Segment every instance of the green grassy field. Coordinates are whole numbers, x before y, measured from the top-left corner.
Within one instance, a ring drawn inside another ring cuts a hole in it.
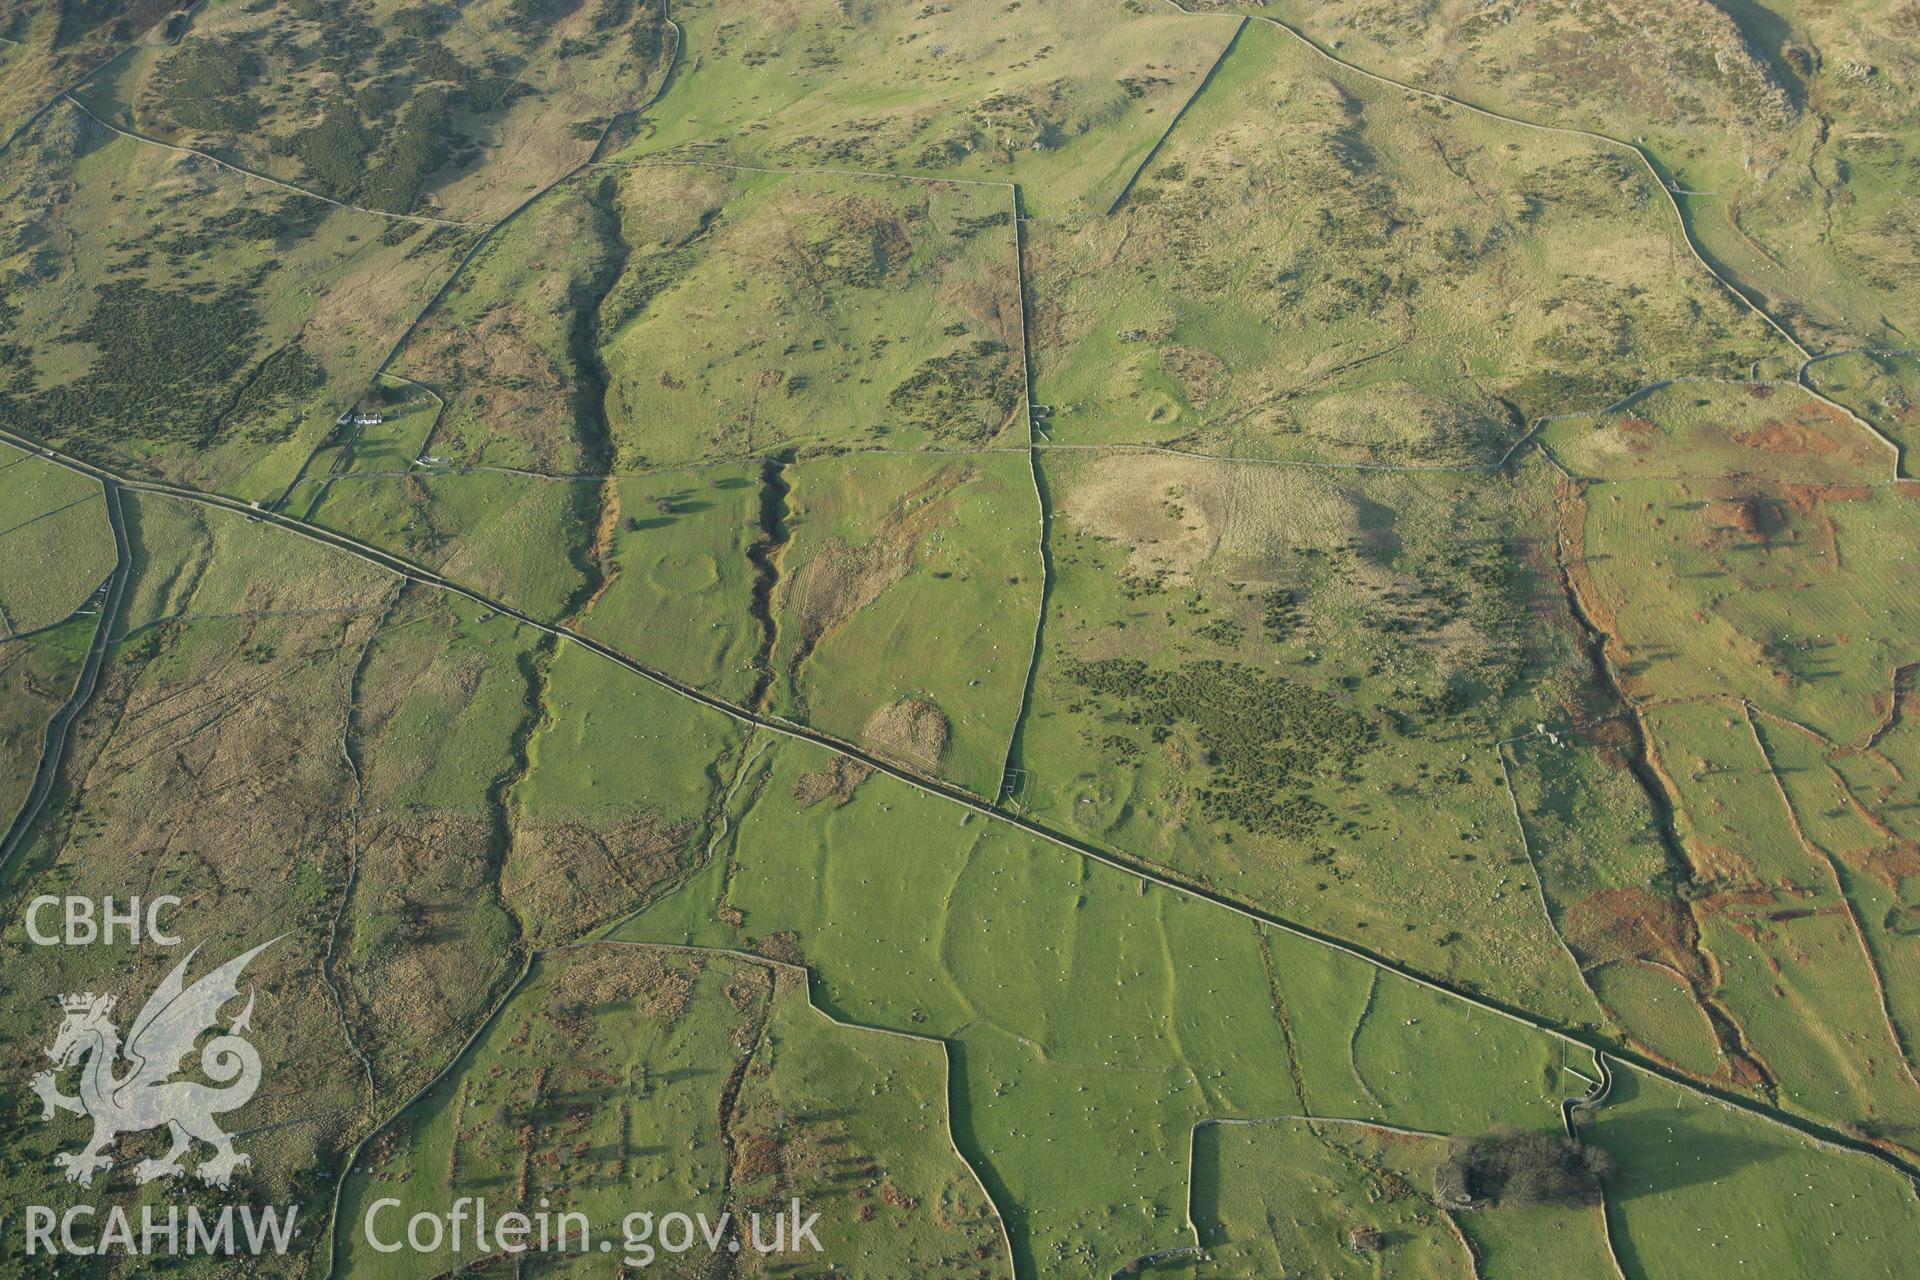
[[[1757,888],[1812,902],[1828,889],[1816,862],[1796,839],[1765,757],[1756,744],[1753,728],[1738,705],[1702,702],[1659,706],[1645,713],[1651,750],[1678,801],[1677,827],[1687,847],[1699,882],[1729,889]]]
[[[375,476],[342,478],[330,487],[308,517],[316,524],[379,545],[476,588],[535,617],[559,621],[586,597],[591,571],[586,553],[592,537],[596,483],[492,472],[446,473],[418,471],[403,477]]]
[[[438,388],[449,404],[433,436],[432,455],[464,462],[563,472],[621,472],[794,449],[958,447],[1024,437],[1020,315],[1013,288],[1012,195],[1006,186],[818,174],[769,175],[703,162],[664,161],[594,168],[557,188],[487,244],[399,355],[395,369]]]
[[[1867,754],[1827,754],[1800,734],[1768,730],[1765,743],[1808,840],[1831,857],[1880,976],[1888,1014],[1910,1061],[1920,1037],[1920,913],[1913,909],[1920,888],[1920,862],[1916,862],[1912,805],[1901,798],[1901,778],[1914,762],[1914,735],[1905,715]]]
[[[1612,1026],[1650,1054],[1706,1078],[1731,1077],[1721,1037],[1702,1002],[1708,995],[1709,973],[1694,943],[1692,915],[1674,888],[1683,872],[1664,846],[1648,796],[1631,777],[1632,734],[1624,719],[1613,719],[1585,729],[1523,739],[1509,746],[1514,800],[1555,925]]]
[[[1375,1001],[1382,1038],[1357,1037],[1368,1097],[1347,1050],[1354,1043],[1353,1010],[1328,1007],[1331,991],[1366,992],[1366,967],[996,828],[958,820],[938,801],[877,776],[835,797],[818,778],[830,761],[809,747],[772,747],[737,795],[738,825],[707,871],[620,930],[622,938],[754,948],[777,958],[804,958],[815,975],[814,1000],[839,1018],[948,1038],[956,1058],[955,1133],[1006,1211],[1022,1267],[1112,1267],[1158,1249],[1192,1242],[1185,1230],[1187,1133],[1200,1118],[1299,1113],[1302,1088],[1324,1108],[1370,1108],[1377,1118],[1412,1125],[1554,1124],[1554,1098],[1583,1087],[1563,1070],[1559,1044],[1384,975]],[[1463,1091],[1444,1064],[1470,1062],[1484,1087]],[[1078,1158],[1091,1132],[1109,1157],[1097,1163]],[[1414,1019],[1418,1043],[1399,1040]]]
[[[431,391],[390,375],[379,376],[359,405],[362,412],[381,416],[380,424],[339,423],[313,450],[297,480],[285,491],[280,507],[308,519],[326,501],[334,481],[341,477],[402,475],[415,466],[428,447],[444,406]]]
[[[1920,1115],[1920,1094],[1880,1011],[1878,978],[1848,904],[1817,851],[1802,845],[1768,760],[1738,707],[1699,704],[1658,709],[1648,716],[1655,751],[1678,802],[1681,832],[1694,865],[1702,943],[1714,958],[1719,996],[1776,1082],[1782,1101],[1828,1119],[1856,1118],[1872,1129],[1911,1134]]]
[[[1538,415],[1603,405],[1662,376],[1731,373],[1784,347],[1691,261],[1656,186],[1632,164],[1578,139],[1520,129],[1430,104],[1333,69],[1269,24],[1252,23],[1115,217],[1031,227],[1029,273],[1034,291],[1036,398],[1054,410],[1048,433],[1065,442],[1154,442],[1212,454],[1427,466],[1494,462]]]
[[[619,267],[603,180],[588,176],[564,183],[483,244],[392,359],[393,371],[428,384],[446,401],[445,408],[400,465],[421,457],[567,473],[605,469],[606,448],[595,405],[591,309]]]
[[[1869,753],[1833,752],[1802,733],[1768,724],[1761,729],[1769,758],[1812,850],[1830,861],[1867,947],[1895,1038],[1911,1064],[1920,1028],[1920,932],[1913,903],[1920,888],[1920,862],[1915,861],[1910,805],[1900,800],[1897,770],[1912,763],[1913,734],[1903,715]],[[1867,1126],[1872,1132],[1909,1144],[1915,1136],[1896,1122],[1879,1117]]]
[[[1535,509],[1542,492],[1478,476],[1361,474],[1154,456],[1044,453],[1054,574],[1039,669],[1017,751],[1014,802],[1063,827],[1380,948],[1425,970],[1518,991],[1578,1022],[1594,1015],[1591,999],[1553,937],[1516,832],[1492,743],[1583,697],[1577,671],[1566,670],[1572,640],[1513,511]],[[1476,930],[1455,930],[1447,921],[1472,917]]]
[[[784,473],[787,534],[774,593],[771,708],[863,745],[922,773],[948,777],[984,797],[997,795],[1026,677],[1043,575],[1032,533],[1038,519],[1027,461],[1016,454],[957,459],[893,456],[809,461]]]
[[[604,363],[606,416],[618,469],[764,454],[781,449],[972,447],[1026,438],[1011,192],[1004,186],[914,182],[833,174],[772,175],[664,160],[615,171],[626,266],[600,306],[600,358]]]
[[[1343,60],[1540,125],[1593,129],[1641,147],[1680,190],[1675,199],[1707,256],[1802,338],[1819,348],[1910,345],[1915,262],[1910,231],[1915,133],[1909,102],[1915,62],[1912,15],[1901,7],[1798,3],[1717,5],[1701,0],[1637,9],[1547,6],[1453,17],[1405,0],[1362,0],[1330,7],[1289,0],[1270,5],[1223,0],[1190,0],[1189,9],[1243,10],[1288,21]]]
[[[1907,594],[1897,588],[1918,507],[1899,489],[1704,478],[1695,480],[1620,480],[1587,490],[1580,553],[1594,591],[1589,609],[1613,638],[1614,661],[1630,695],[1639,698],[1732,695],[1845,742],[1861,739],[1884,713],[1891,670],[1912,660]]]
[[[759,525],[762,490],[760,468],[747,464],[722,464],[693,470],[656,472],[617,480],[610,503],[611,542],[600,557],[604,586],[584,607],[576,629],[718,696],[745,703],[756,681],[755,665],[764,637],[751,613],[755,571],[747,553],[763,536]]]
[[[1433,1176],[1443,1143],[1343,1125],[1287,1121],[1254,1126],[1213,1125],[1195,1133],[1195,1220],[1204,1254],[1197,1266],[1164,1269],[1166,1273],[1205,1276],[1280,1275],[1294,1272],[1436,1278],[1463,1274],[1475,1264],[1448,1213],[1433,1202]],[[1371,1228],[1381,1234],[1376,1250],[1353,1247],[1351,1233]],[[1570,1275],[1579,1273],[1578,1260],[1571,1258]]]
[[[740,826],[709,871],[622,930],[629,938],[739,946],[806,961],[815,972],[814,1000],[844,1018],[949,1037],[964,1068],[955,1128],[992,1187],[1026,1211],[1009,1215],[1016,1253],[1040,1266],[1107,1265],[1182,1244],[1187,1130],[1197,1118],[1298,1114],[1304,1088],[1315,1113],[1350,1113],[1436,1130],[1475,1132],[1499,1122],[1552,1126],[1554,1097],[1581,1089],[1556,1045],[1383,974],[1369,995],[1365,971],[1318,948],[1208,920],[1214,909],[1128,885],[1127,877],[963,825],[944,841],[914,840],[914,870],[902,876],[888,831],[926,831],[938,804],[879,778],[864,780],[843,804],[817,800],[807,772],[825,763],[810,750],[778,746],[768,768],[739,792]],[[1115,1157],[1103,1170],[1055,1154],[1062,1114],[1106,1133]],[[1813,1154],[1813,1164],[1885,1188],[1893,1181],[1847,1158]],[[1666,1213],[1664,1190],[1632,1193],[1628,1221]],[[1125,1061],[1157,1087],[1141,1093],[1111,1054],[1125,1042]],[[1264,981],[1277,1018],[1247,1016]],[[1471,1061],[1478,1088],[1465,1090],[1446,1064]],[[1112,997],[1078,976],[1089,970],[1114,974]],[[1147,1214],[1136,1227],[1111,1199],[1134,1205],[1146,1196]],[[1031,968],[1019,956],[1058,954],[1057,970]],[[1344,988],[1356,997],[1344,1011],[1328,1007],[1328,996]],[[1603,1107],[1597,1135],[1611,1151],[1611,1112]],[[1086,1253],[1087,1225],[1099,1224],[1100,1254]],[[1767,1147],[1770,1132],[1761,1124],[1746,1139]],[[1813,1150],[1783,1136],[1786,1152]],[[1596,1223],[1577,1228],[1591,1246]],[[1285,1074],[1255,1064],[1287,1061]]]
[[[101,67],[137,40],[161,38],[167,33],[164,21],[174,10],[173,0],[141,0],[128,4],[57,5],[38,0],[5,0],[0,10],[0,88],[0,140],[13,136],[52,97]]]
[[[1635,957],[1601,964],[1588,975],[1596,996],[1623,1026],[1636,1043],[1697,1077],[1712,1078],[1725,1073],[1724,1052],[1712,1021],[1703,1010],[1692,986],[1676,968]]]
[[[1654,1277],[1721,1277],[1730,1273],[1781,1274],[1833,1268],[1846,1275],[1897,1276],[1904,1270],[1903,1244],[1915,1211],[1910,1185],[1864,1158],[1818,1148],[1797,1135],[1739,1117],[1714,1102],[1690,1097],[1640,1075],[1617,1075],[1613,1093],[1582,1134],[1614,1156],[1619,1168],[1606,1206],[1615,1246],[1627,1274]]]
[[[389,573],[303,538],[294,538],[231,511],[220,511],[161,495],[123,493],[132,559],[132,579],[116,638],[128,638],[173,619],[294,616],[305,611],[371,611],[394,580]]]
[[[336,1237],[340,1260],[350,1274],[380,1277],[431,1276],[483,1256],[469,1232],[464,1249],[382,1254],[373,1242],[402,1237],[408,1217],[424,1210],[447,1212],[459,1197],[486,1198],[500,1211],[545,1200],[587,1216],[593,1236],[621,1242],[624,1215],[654,1205],[719,1216],[726,1173],[724,1085],[762,1033],[772,992],[763,974],[744,966],[634,950],[600,949],[542,958],[517,994],[441,1081],[376,1138],[362,1157],[362,1171],[345,1183]],[[594,1260],[588,1256],[543,1263],[543,1268],[584,1274]],[[370,1236],[367,1213],[385,1197],[402,1202],[374,1219]]]
[[[985,12],[958,5],[888,6],[811,0],[768,6],[733,0],[698,0],[673,6],[692,55],[678,76],[672,100],[649,112],[624,155],[689,154],[771,167],[829,167],[1021,182],[1043,214],[1073,217],[1104,210],[1172,121],[1227,43],[1231,27],[1188,21],[1166,10],[1088,0],[1025,0],[1020,9]]]
[[[493,0],[447,9],[377,0],[351,6],[214,4],[198,8],[186,40],[140,47],[88,83],[82,97],[92,109],[144,134],[195,147],[341,201],[396,213],[422,212],[455,219],[495,219],[590,156],[611,118],[645,104],[676,43],[661,3],[611,0],[561,4],[530,0]]]
[[[418,469],[405,476],[344,474],[328,487],[311,515],[317,523],[394,550],[535,617],[569,625],[669,674],[723,696],[746,700],[764,630],[749,613],[755,572],[746,552],[759,539],[760,477],[756,466],[726,465],[711,468],[655,472],[612,480],[564,479],[501,472]],[[551,556],[557,548],[565,558],[557,568]]]
[[[948,1053],[936,1042],[834,1023],[809,1004],[805,979],[796,971],[780,969],[757,1068],[748,1072],[736,1109],[738,1140],[733,1186],[743,1202],[778,1211],[781,1193],[805,1185],[811,1202],[822,1206],[821,1241],[837,1268],[874,1274],[999,1277],[1011,1275],[1004,1226],[978,1179],[953,1146],[948,1111]],[[778,1275],[783,1265],[775,1258],[765,1270]]]
[[[352,858],[333,883],[338,924],[331,973],[356,1044],[368,1060],[376,1101],[393,1105],[444,1065],[512,974],[521,926],[500,889],[505,823],[499,788],[514,773],[532,712],[527,669],[538,651],[536,636],[463,603],[411,586],[392,599],[360,658],[344,747],[358,785],[345,843]]]
[[[153,894],[157,884],[179,898],[183,940],[229,956],[285,933],[248,973],[268,1013],[255,1023],[255,1043],[268,1063],[301,1062],[300,1070],[272,1073],[252,1104],[259,1123],[274,1126],[251,1145],[258,1171],[245,1180],[259,1194],[313,1207],[359,1100],[355,1066],[324,984],[313,979],[326,947],[334,881],[345,859],[337,838],[350,791],[338,753],[354,660],[373,624],[371,612],[344,611],[325,596],[305,598],[304,612],[211,616],[146,629],[111,650],[98,697],[76,726],[72,753],[43,816],[0,884],[10,921],[20,919],[29,898],[44,893],[118,899]],[[0,980],[16,996],[4,1021],[7,1074],[25,1081],[54,1031],[45,1013],[57,994],[127,984],[150,992],[184,953],[116,945],[37,947],[12,928],[0,950]],[[42,1124],[30,1093],[9,1089],[4,1112],[8,1209],[45,1194],[53,1153],[82,1137],[81,1124]],[[159,1187],[136,1190],[129,1179],[110,1193],[122,1203],[154,1202]],[[153,751],[154,735],[189,726],[166,751]],[[151,1134],[128,1145],[143,1156],[163,1150]],[[301,600],[301,586],[290,585],[282,602]]]
[[[488,1260],[473,1244],[435,1256],[382,1256],[371,1241],[420,1210],[447,1211],[460,1196],[487,1197],[498,1210],[541,1200],[587,1216],[590,1248],[539,1264],[549,1274],[592,1274],[599,1266],[591,1241],[609,1238],[622,1256],[639,1231],[633,1212],[731,1212],[748,1246],[755,1213],[767,1222],[787,1206],[782,1190],[805,1187],[827,1257],[845,1261],[853,1274],[1004,1275],[1004,1245],[986,1199],[945,1139],[944,1059],[936,1045],[833,1024],[807,1005],[805,986],[792,973],[727,956],[604,944],[543,955],[510,1001],[448,1074],[377,1138],[342,1196],[341,1261],[355,1276],[433,1275],[464,1259],[486,1271]],[[748,1274],[783,1274],[797,1265],[790,1256],[759,1257],[748,1248],[741,1259]],[[372,1238],[366,1211],[388,1196],[402,1203],[377,1212]]]
[[[1913,449],[1920,444],[1920,411],[1915,402],[1920,395],[1920,357],[1910,351],[1894,353],[1851,354],[1817,362],[1806,371],[1812,382],[1824,393],[1859,414],[1900,447],[1901,459],[1900,475],[1910,479],[1917,475]]]
[[[1681,383],[1653,390],[1598,415],[1557,420],[1543,428],[1539,439],[1568,470],[1583,478],[1606,480],[1667,478],[1736,479],[1755,483],[1844,485],[1881,483],[1893,474],[1894,453],[1840,410],[1784,383]]]
[[[1204,1251],[1198,1264],[1172,1260],[1144,1274],[1231,1276],[1304,1273],[1346,1276],[1436,1277],[1475,1274],[1491,1278],[1543,1274],[1602,1277],[1614,1275],[1597,1209],[1549,1206],[1469,1212],[1449,1211],[1436,1200],[1435,1176],[1449,1145],[1441,1138],[1301,1119],[1260,1124],[1205,1126],[1195,1133],[1194,1213]],[[1354,1235],[1370,1228],[1379,1234],[1377,1247]]]
[[[55,625],[31,638],[0,641],[0,812],[9,826],[27,798],[40,762],[48,722],[71,695],[99,619],[81,616]]]
[[[100,487],[95,481],[8,446],[0,445],[0,524],[0,623],[7,637],[39,630],[64,620],[87,600],[115,567],[116,553]]]
[[[10,354],[0,405],[9,425],[101,461],[132,465],[251,499],[277,498],[346,406],[362,396],[375,370],[465,243],[466,229],[397,223],[263,186],[208,161],[112,134],[69,104],[61,104],[10,149],[0,202],[8,210],[0,264],[16,282],[0,312],[0,336]]]
[[[513,828],[501,877],[501,892],[529,938],[538,942],[568,941],[637,909],[705,856],[716,806],[739,759],[740,744],[729,723],[662,691],[587,650],[566,644],[537,675],[540,718],[525,741],[525,767],[511,794]]]
[[[265,1082],[243,1119],[253,1165],[225,1192],[135,1183],[157,1135],[128,1139],[89,1198],[102,1206],[298,1202],[304,1234],[262,1277],[606,1274],[616,1261],[375,1251],[360,1219],[385,1194],[406,1214],[485,1194],[501,1212],[564,1202],[610,1239],[631,1210],[754,1213],[800,1198],[821,1213],[821,1259],[676,1259],[662,1274],[750,1277],[1905,1275],[1917,1201],[1888,1162],[1920,1158],[1920,746],[1911,572],[1920,277],[1920,9],[1910,0],[1748,0],[1474,7],[1413,0],[471,0],[214,0],[177,13],[141,0],[0,0],[0,418],[80,468],[0,445],[0,822],[16,813],[96,633],[108,648],[39,815],[0,884],[0,1218],[42,1202],[83,1121],[42,1118],[32,1091],[57,994],[108,989],[128,1016],[178,958],[162,948],[34,947],[17,925],[34,895],[175,895],[205,957],[283,936],[251,972]],[[1612,1159],[1601,1203],[1465,1207],[1442,1189],[1459,1140],[1570,1127]],[[404,557],[538,626],[298,534],[299,520]],[[124,514],[131,564],[112,596],[111,497]],[[585,637],[700,692],[692,699],[576,641]],[[854,742],[877,769],[804,738]],[[915,783],[966,789],[996,816]]]

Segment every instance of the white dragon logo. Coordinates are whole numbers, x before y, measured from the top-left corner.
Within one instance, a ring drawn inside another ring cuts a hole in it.
[[[243,954],[187,987],[183,977],[197,950],[186,957],[157,988],[132,1024],[124,1048],[110,1016],[116,998],[86,992],[59,998],[65,1017],[48,1055],[56,1066],[33,1077],[32,1086],[44,1103],[43,1120],[65,1110],[94,1120],[93,1136],[81,1153],[59,1153],[54,1161],[69,1181],[90,1187],[94,1175],[115,1163],[102,1153],[121,1135],[167,1126],[173,1144],[163,1157],[140,1160],[134,1171],[139,1184],[184,1173],[180,1160],[196,1139],[215,1148],[215,1154],[199,1164],[195,1172],[203,1183],[226,1188],[234,1172],[251,1162],[213,1118],[244,1106],[256,1092],[262,1077],[259,1053],[240,1034],[249,1029],[254,1003],[251,993],[244,1011],[200,1050],[201,1069],[219,1087],[174,1078],[204,1032],[217,1029],[220,1009],[239,995],[238,980],[246,965],[279,938]],[[55,1073],[83,1063],[77,1098],[60,1093]]]

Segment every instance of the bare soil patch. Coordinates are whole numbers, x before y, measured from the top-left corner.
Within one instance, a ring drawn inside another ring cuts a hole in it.
[[[884,707],[869,718],[861,733],[864,740],[932,769],[938,765],[945,754],[950,735],[949,721],[943,711],[931,701],[917,698],[906,698]]]

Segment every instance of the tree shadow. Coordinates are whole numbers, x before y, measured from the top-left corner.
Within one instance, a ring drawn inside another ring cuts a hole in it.
[[[1642,1085],[1627,1072],[1621,1072],[1592,1132],[1592,1141],[1613,1156],[1618,1168],[1605,1184],[1608,1197],[1624,1202],[1708,1183],[1718,1183],[1750,1167],[1784,1155],[1794,1138],[1758,1133],[1736,1135],[1707,1125],[1697,1106],[1672,1105],[1655,1111],[1627,1114],[1616,1109],[1636,1096]]]

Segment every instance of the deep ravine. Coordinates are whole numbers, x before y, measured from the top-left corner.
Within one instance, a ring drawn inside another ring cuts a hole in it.
[[[746,705],[757,711],[764,709],[775,676],[774,659],[778,628],[773,612],[773,597],[779,581],[782,560],[789,542],[788,499],[791,487],[784,473],[794,457],[789,450],[762,459],[760,476],[761,484],[756,536],[746,552],[755,573],[749,609],[760,629],[760,641],[753,663],[755,680]]]

